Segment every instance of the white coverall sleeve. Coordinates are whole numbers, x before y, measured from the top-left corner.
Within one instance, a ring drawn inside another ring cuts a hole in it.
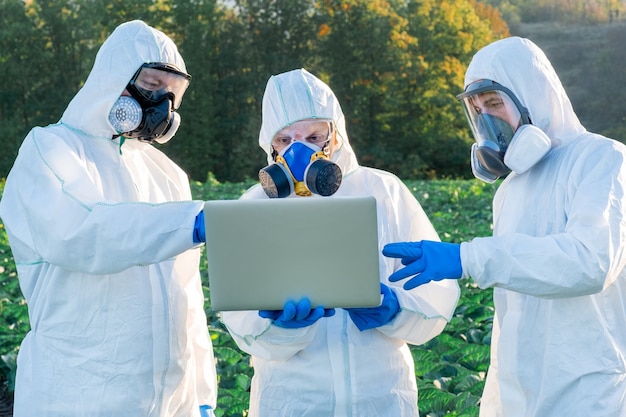
[[[400,306],[400,310],[396,316],[389,324],[379,327],[377,330],[389,337],[403,340],[408,343],[415,345],[420,345],[427,342],[441,333],[451,317],[444,317],[433,311],[431,306],[425,302],[423,296],[415,296],[401,288],[395,287],[393,289],[397,295]],[[450,294],[452,303],[455,305],[459,298]],[[429,315],[428,311],[433,315]]]
[[[272,325],[270,319],[261,318],[256,311],[222,312],[222,321],[241,350],[251,355],[267,360],[286,360],[305,348],[313,341],[318,327],[318,322],[306,327],[294,329],[287,329]]]
[[[624,153],[612,148],[608,150],[586,143],[584,151],[566,172],[551,172],[548,167],[525,182],[532,181],[536,195],[532,196],[527,192],[518,194],[515,188],[522,178],[512,178],[509,184],[503,184],[494,200],[495,237],[477,238],[460,246],[464,277],[472,277],[481,288],[498,287],[543,298],[566,298],[598,293],[615,281],[626,266],[626,211],[626,171],[624,167]],[[524,219],[525,211],[542,212],[545,218]],[[545,204],[551,206],[545,209],[523,209],[527,204]],[[544,183],[557,185],[553,188],[540,186]],[[563,178],[563,182],[554,181],[554,175]],[[519,195],[528,201],[520,201]]]
[[[415,345],[423,344],[439,334],[453,314],[460,295],[460,289],[456,280],[444,280],[423,285],[411,290],[402,289],[402,283],[391,283],[387,280],[390,274],[403,267],[399,259],[387,258],[381,255],[381,268],[385,268],[384,276],[381,276],[381,281],[392,288],[398,299],[400,310],[394,319],[388,324],[374,329],[392,338],[396,338]],[[385,182],[385,189],[388,195],[379,200],[379,210],[384,232],[379,237],[381,250],[386,243],[426,240],[440,241],[439,237],[423,209],[407,187],[397,177],[387,173],[383,178]]]
[[[0,214],[11,227],[12,245],[20,256],[15,262],[32,263],[43,261],[70,270],[93,274],[115,273],[136,265],[147,265],[168,259],[195,246],[192,239],[195,216],[202,210],[202,201],[166,201],[172,196],[159,198],[163,203],[149,203],[140,201],[156,200],[152,196],[142,197],[133,193],[151,192],[150,184],[135,184],[136,181],[159,181],[161,178],[133,178],[131,173],[120,164],[111,170],[106,166],[93,167],[93,159],[81,157],[80,152],[85,149],[73,149],[64,141],[42,129],[36,128],[28,135],[20,149],[20,154],[8,178],[0,207]],[[118,198],[106,198],[98,175],[119,175]],[[180,200],[191,198],[188,188],[178,191]],[[176,174],[169,164],[163,164],[162,169],[170,169],[169,175]],[[188,184],[186,177],[183,183]]]

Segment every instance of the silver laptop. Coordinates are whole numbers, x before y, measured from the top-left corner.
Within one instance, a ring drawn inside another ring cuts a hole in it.
[[[211,307],[215,311],[281,309],[287,300],[297,301],[306,296],[314,306],[322,305],[327,308],[356,307],[374,307],[380,304],[379,255],[376,204],[374,197],[309,197],[295,198],[251,200],[218,200],[205,202],[206,248]]]

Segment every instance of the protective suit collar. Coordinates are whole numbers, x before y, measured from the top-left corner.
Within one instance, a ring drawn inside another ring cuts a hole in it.
[[[96,137],[111,138],[116,132],[109,122],[108,117],[111,109],[135,73],[144,63],[157,62],[172,64],[186,73],[186,66],[175,44],[163,33],[150,27],[140,20],[134,20],[118,26],[99,49],[92,69],[84,85],[72,99],[61,118],[61,122],[75,129]]]
[[[585,131],[574,111],[559,78],[545,54],[530,40],[517,37],[510,37],[493,43],[480,50],[473,58],[466,72],[465,79],[465,86],[482,79],[487,79],[495,81],[512,91],[519,100],[528,110],[532,124],[538,127],[550,138],[552,147],[558,146],[571,141]]]
[[[339,145],[330,159],[339,166],[344,176],[348,173],[357,169],[358,165],[356,157],[349,143],[345,125],[345,119],[338,100],[330,88],[323,82],[304,69],[298,69],[270,77],[267,83],[263,98],[262,111],[262,124],[259,137],[259,144],[267,154],[267,159],[269,164],[273,163],[271,143],[275,134],[280,130],[296,121],[307,119],[321,119],[332,120],[336,128]]]

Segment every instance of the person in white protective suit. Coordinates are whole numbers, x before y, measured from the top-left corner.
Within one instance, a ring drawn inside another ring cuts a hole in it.
[[[417,391],[413,359],[407,344],[422,344],[438,335],[452,315],[459,296],[459,288],[455,281],[428,284],[413,291],[394,288],[385,277],[402,266],[396,261],[381,257],[381,293],[383,297],[380,308],[324,309],[322,305],[312,309],[308,299],[289,301],[281,311],[222,312],[222,320],[240,348],[251,355],[254,368],[251,390],[249,417],[281,416],[316,417],[325,416],[388,417],[418,416]],[[262,183],[245,192],[242,199],[261,199],[278,196],[282,183],[270,168],[285,160],[283,167],[291,171],[297,180],[299,169],[292,160],[293,155],[304,155],[307,162],[311,151],[325,154],[326,164],[318,169],[314,162],[309,164],[306,176],[316,173],[303,184],[293,184],[292,192],[282,195],[288,198],[321,198],[374,196],[377,202],[379,243],[381,248],[385,243],[411,237],[438,240],[438,236],[420,205],[404,184],[395,175],[379,170],[360,166],[349,143],[343,114],[337,98],[327,85],[304,69],[298,69],[270,77],[263,97],[262,120],[259,143],[268,156],[269,165],[260,174]],[[323,255],[311,254],[311,258],[323,274]],[[270,174],[275,181],[267,180]]]
[[[14,417],[66,417],[77,416],[110,417],[196,417],[213,415],[217,392],[214,359],[207,326],[199,269],[201,239],[198,227],[203,201],[192,201],[187,174],[150,143],[169,140],[181,121],[176,111],[189,81],[184,62],[173,42],[166,35],[136,20],[119,25],[99,49],[90,76],[69,104],[58,124],[33,128],[25,139],[6,182],[0,205],[0,214],[8,234],[22,291],[28,305],[31,329],[19,349],[14,405]]]
[[[507,174],[494,196],[493,207],[494,232],[492,237],[482,237],[458,244],[445,244],[427,241],[389,244],[384,249],[384,255],[401,259],[407,266],[390,277],[391,282],[409,278],[404,285],[407,289],[435,280],[472,277],[481,289],[494,287],[495,314],[492,339],[491,360],[480,408],[480,417],[559,417],[564,416],[597,417],[622,417],[626,415],[626,269],[626,149],[622,143],[586,131],[579,121],[558,77],[544,53],[530,40],[512,37],[488,45],[475,55],[466,72],[464,93],[457,96],[463,104],[476,140],[472,150],[472,167],[476,177],[491,182]]]

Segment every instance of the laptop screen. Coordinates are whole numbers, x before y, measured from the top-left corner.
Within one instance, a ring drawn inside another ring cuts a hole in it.
[[[358,307],[372,307],[380,305],[380,287],[379,256],[376,202],[374,197],[302,197],[298,198],[247,200],[218,200],[205,202],[206,245],[211,305],[214,311],[281,309],[287,300],[297,301],[308,296],[313,306],[322,305],[327,308]]]

